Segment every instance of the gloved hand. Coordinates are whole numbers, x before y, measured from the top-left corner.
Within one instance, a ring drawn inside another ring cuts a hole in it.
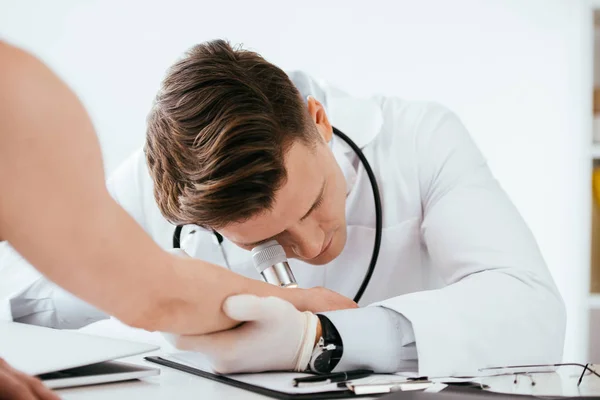
[[[276,297],[258,297],[254,295],[245,294],[228,297],[224,304],[224,312],[233,319],[244,323],[229,330],[205,335],[195,336],[164,334],[180,350],[201,352],[206,356],[215,372],[225,374],[243,372],[256,372],[282,370],[304,371],[307,367],[316,341],[317,328],[319,321],[317,316],[309,312],[300,312],[291,303]]]

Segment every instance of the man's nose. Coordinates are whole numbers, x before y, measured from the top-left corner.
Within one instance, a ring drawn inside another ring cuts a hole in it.
[[[318,228],[318,226],[313,227],[305,226],[300,226],[293,229],[288,229],[288,231],[291,235],[292,249],[298,258],[309,259],[317,257],[320,253],[322,249],[324,237],[322,230]]]

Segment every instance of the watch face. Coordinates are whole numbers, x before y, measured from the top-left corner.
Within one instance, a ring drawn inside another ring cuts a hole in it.
[[[330,369],[332,352],[333,351],[325,350],[315,358],[313,365],[316,372],[322,373],[326,373],[330,372],[331,368]]]

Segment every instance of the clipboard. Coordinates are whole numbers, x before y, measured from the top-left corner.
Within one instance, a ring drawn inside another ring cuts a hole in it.
[[[350,390],[331,391],[307,393],[288,393],[267,388],[240,381],[226,376],[214,374],[209,372],[180,363],[157,356],[149,356],[143,358],[147,361],[175,369],[218,382],[266,396],[277,399],[288,400],[317,399],[339,399],[346,398],[371,397],[376,397],[376,395],[356,395]]]

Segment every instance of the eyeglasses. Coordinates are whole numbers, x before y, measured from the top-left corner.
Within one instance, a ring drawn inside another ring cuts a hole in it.
[[[549,369],[554,368],[568,366],[575,367],[579,367],[583,369],[578,379],[577,386],[579,387],[585,375],[594,375],[600,378],[600,373],[596,372],[595,364],[589,363],[585,364],[573,363],[560,363],[558,364],[549,364],[527,365],[506,366],[500,367],[491,367],[478,369],[480,372],[491,371],[497,371],[513,369],[531,369],[541,368],[546,370],[536,371],[529,371],[511,372],[494,374],[495,376],[506,375],[515,375],[514,384],[518,384],[518,376],[524,376],[531,380],[531,385],[535,387],[536,383],[531,374],[536,373],[550,372]]]

